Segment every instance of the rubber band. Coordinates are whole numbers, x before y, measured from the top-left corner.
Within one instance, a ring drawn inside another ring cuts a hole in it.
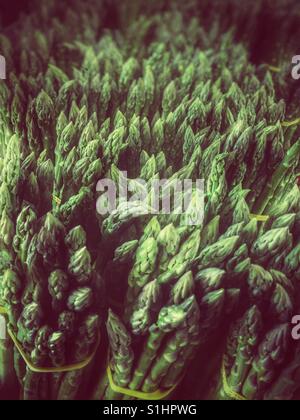
[[[296,119],[291,121],[284,121],[281,123],[282,127],[289,127],[300,124],[300,117]]]
[[[38,367],[34,365],[30,358],[26,353],[19,342],[11,328],[8,325],[7,331],[16,348],[20,354],[24,361],[26,365],[32,372],[39,373],[59,373],[70,372],[80,370],[88,366],[92,361],[96,354],[98,347],[100,343],[100,334],[98,334],[97,341],[94,349],[90,356],[87,357],[84,361],[61,367]],[[6,309],[0,306],[0,313],[8,315]]]
[[[241,401],[247,401],[247,398],[246,398],[242,395],[232,390],[228,383],[227,378],[225,364],[225,358],[223,358],[222,365],[222,379],[223,389],[226,395],[227,396],[234,400]]]
[[[60,198],[54,195],[52,196],[56,204],[61,205],[62,201]]]
[[[269,70],[272,72],[277,73],[281,72],[281,68],[279,67],[267,64],[268,71]]]
[[[260,222],[267,222],[269,220],[270,216],[261,215],[251,214],[250,213],[250,218],[253,219],[255,219]]]
[[[114,383],[110,366],[108,364],[107,370],[107,374],[109,382],[110,388],[115,392],[121,394],[141,400],[162,400],[170,395],[176,388],[180,382],[182,378],[171,388],[165,391],[158,390],[150,393],[144,393],[146,392],[132,390],[118,386]]]

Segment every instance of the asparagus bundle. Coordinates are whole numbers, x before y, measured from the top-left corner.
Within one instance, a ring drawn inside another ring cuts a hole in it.
[[[207,335],[212,333],[214,326],[218,326],[218,320],[224,308],[224,289],[220,289],[231,276],[231,287],[227,291],[228,306],[227,310],[229,314],[239,301],[240,293],[244,290],[244,305],[255,299],[261,308],[266,310],[280,322],[288,322],[293,312],[293,286],[284,273],[278,270],[283,268],[284,259],[280,258],[276,260],[276,255],[280,257],[284,249],[286,256],[290,251],[293,239],[295,217],[287,216],[272,217],[267,225],[259,231],[256,219],[249,222],[249,209],[244,221],[234,224],[218,238],[219,230],[219,218],[209,222],[208,226],[214,226],[215,237],[205,237],[212,230],[207,227],[202,228],[202,235],[196,234],[197,228],[191,238],[196,238],[202,236],[205,245],[203,250],[197,251],[199,245],[193,247],[192,261],[183,267],[198,267],[198,273],[196,279],[199,292],[204,295],[203,302],[216,302],[216,307],[212,306],[212,316],[210,320],[207,310],[201,324],[201,339],[197,338],[197,343],[207,341]],[[166,252],[168,244],[176,250],[180,249],[180,236],[179,232],[183,231],[186,236],[187,229],[180,228],[177,234],[174,225],[169,225],[159,233],[159,223],[157,218],[153,218],[146,227],[140,242],[141,249],[145,246],[151,259],[153,274],[149,273],[147,262],[144,271],[145,258],[141,259],[142,265],[137,264],[139,253],[135,253],[137,259],[129,276],[129,296],[134,300],[139,291],[138,281],[145,281],[142,273],[147,273],[146,279],[147,283],[137,300],[136,309],[133,313],[131,320],[131,327],[134,334],[145,332],[153,317],[153,311],[159,302],[159,284],[166,285],[175,285],[171,290],[171,298],[178,304],[183,295],[193,293],[195,289],[192,272],[188,272],[174,284],[174,280],[182,271],[172,270],[173,263],[164,264]],[[133,389],[137,389],[144,379],[145,370],[139,369],[137,378],[132,384]],[[130,312],[135,305],[132,301],[127,299],[127,308]],[[166,248],[162,253],[156,251],[157,243]],[[270,269],[266,270],[259,264],[270,264]],[[160,273],[165,266],[168,273]],[[232,222],[237,210],[233,209]],[[118,248],[118,260],[122,248]],[[170,261],[176,261],[176,257],[170,257]],[[125,256],[128,246],[124,246]],[[150,297],[148,303],[145,297]],[[213,264],[216,268],[209,268]],[[136,291],[131,292],[135,286]],[[236,207],[240,205],[238,200]],[[155,250],[153,254],[153,244]],[[253,316],[251,311],[249,316]],[[235,234],[240,236],[231,236]]]
[[[131,360],[125,387],[136,391],[153,392],[158,389],[171,388],[177,384],[200,344],[205,342],[214,330],[218,330],[224,313],[230,314],[234,310],[239,299],[240,289],[236,288],[222,289],[218,287],[202,291],[194,281],[193,272],[188,270],[197,266],[197,261],[201,262],[200,269],[207,266],[210,257],[220,254],[219,260],[220,264],[230,258],[238,247],[238,237],[229,237],[228,241],[221,240],[215,247],[207,246],[201,253],[199,249],[201,241],[201,229],[196,226],[192,227],[170,224],[162,228],[157,217],[153,217],[146,226],[140,239],[131,271],[128,276],[128,282],[129,288],[127,294],[125,315],[124,319],[130,329],[125,333],[131,338],[130,330],[134,338],[138,351],[134,355],[135,369]],[[159,329],[160,319],[164,320],[165,313],[174,313],[174,320],[180,320],[180,307],[190,307],[185,323],[167,339],[164,330]],[[113,397],[111,393],[104,393],[102,383],[95,394],[95,398],[121,398],[120,394]],[[132,248],[125,245],[121,248],[117,248],[116,261],[126,258],[126,252]],[[168,301],[168,295],[170,304],[176,306],[164,306],[164,300]],[[161,223],[164,223],[166,218],[162,217]],[[231,242],[231,248],[226,247]],[[125,254],[120,254],[123,249]]]
[[[112,357],[111,368],[114,374],[114,382],[121,387],[141,391],[147,393],[166,388],[176,385],[182,374],[184,369],[186,360],[190,358],[197,343],[199,329],[196,324],[199,319],[199,309],[194,296],[191,296],[180,304],[163,307],[159,312],[157,321],[149,327],[147,337],[144,342],[144,346],[137,360],[137,366],[133,368],[133,359],[138,355],[133,353],[132,347],[134,344],[129,333],[119,319],[110,312],[108,324],[108,330],[113,353]],[[108,385],[106,391],[103,396],[104,399],[122,399],[123,395],[115,394]],[[171,368],[178,359],[178,363],[175,373]],[[101,392],[101,388],[96,392],[95,397],[102,397],[97,393]],[[188,348],[189,338],[191,346]],[[148,372],[148,376],[145,376],[145,372]],[[159,358],[156,357],[161,354]]]
[[[86,359],[90,353],[81,356],[71,354],[70,350],[80,325],[85,318],[98,316],[102,290],[102,279],[92,268],[96,260],[95,243],[92,233],[97,220],[92,208],[95,177],[101,174],[101,163],[97,147],[82,151],[91,163],[88,173],[78,174],[76,183],[72,177],[73,166],[84,156],[78,155],[74,148],[79,142],[81,134],[88,122],[86,105],[82,104],[81,110],[73,104],[70,110],[68,103],[62,104],[62,94],[58,94],[68,77],[50,60],[51,38],[45,28],[52,5],[39,22],[41,32],[37,31],[35,37],[27,37],[27,42],[37,48],[30,59],[37,63],[35,82],[31,77],[32,68],[26,68],[27,52],[22,57],[22,72],[18,77],[12,73],[8,85],[7,92],[16,82],[18,87],[7,94],[14,96],[11,103],[7,96],[8,114],[4,113],[6,124],[0,128],[5,137],[1,147],[1,252],[4,258],[1,264],[1,299],[8,309],[10,322],[20,343],[35,365],[39,367],[60,367]],[[15,367],[21,384],[24,388],[24,399],[57,398],[62,374],[52,374],[49,392],[42,385],[46,375],[32,373],[25,365],[19,353],[15,350]],[[94,220],[94,226],[87,229],[78,223],[88,215]],[[41,89],[41,75],[46,75],[48,88]],[[82,23],[87,19],[91,10],[87,5]],[[74,129],[71,121],[74,117],[81,126]],[[21,109],[26,117],[27,126],[20,119]],[[35,14],[27,18],[33,22],[44,6]],[[55,27],[56,10],[52,10],[52,23]],[[93,345],[89,343],[89,351],[94,352],[97,339]],[[30,92],[27,101],[23,95],[27,88]],[[78,192],[78,187],[84,175],[84,185]],[[60,102],[59,109],[54,107],[54,101]],[[47,343],[46,332],[52,330]],[[81,385],[79,377],[77,388]],[[11,131],[17,133],[11,137]],[[74,39],[74,32],[69,39]],[[95,337],[100,334],[96,330]],[[25,31],[25,25],[20,30]],[[65,112],[70,120],[69,124]]]

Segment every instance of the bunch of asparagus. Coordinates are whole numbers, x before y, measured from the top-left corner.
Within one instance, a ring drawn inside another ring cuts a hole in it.
[[[160,309],[164,310],[163,302],[179,304],[190,295],[197,301],[200,312],[198,323],[194,326],[199,330],[196,344],[199,354],[201,349],[213,335],[222,336],[221,328],[224,324],[224,318],[232,320],[238,311],[254,303],[269,316],[269,329],[278,324],[284,326],[285,338],[288,338],[288,324],[295,309],[295,287],[288,274],[289,261],[294,261],[294,271],[299,270],[299,260],[293,247],[298,235],[296,214],[288,213],[293,209],[299,212],[299,190],[296,199],[287,210],[287,214],[280,215],[281,202],[278,206],[278,217],[272,217],[263,228],[256,219],[249,220],[249,208],[243,220],[239,214],[238,223],[234,223],[234,216],[241,212],[239,201],[232,213],[231,226],[222,234],[220,233],[222,216],[217,216],[201,229],[183,226],[175,227],[173,223],[164,227],[160,226],[157,218],[153,218],[146,227],[140,241],[129,241],[117,250],[115,260],[124,264],[132,259],[134,249],[136,249],[133,267],[128,277],[128,290],[124,314],[124,322],[114,316],[113,321],[118,323],[126,333],[127,350],[126,355],[130,354],[130,364],[127,368],[127,381],[126,385],[136,390],[148,390],[146,383],[162,350],[155,348],[157,352],[153,359],[148,359],[148,343],[151,337],[153,322],[161,316]],[[181,375],[187,367],[187,359],[175,363]],[[125,386],[118,378],[118,367],[113,380],[120,386]],[[164,389],[165,382],[156,383],[159,389]],[[103,396],[103,383],[96,396]],[[185,350],[193,353],[193,348],[187,346]],[[111,393],[106,393],[103,397],[111,399]],[[113,357],[111,366],[113,370],[116,362]],[[283,355],[287,350],[286,341],[284,343]],[[132,378],[139,375],[139,381],[135,382]],[[110,340],[115,340],[115,336],[109,333]],[[246,340],[244,333],[240,333],[241,338]],[[137,351],[132,354],[132,344]],[[142,335],[146,336],[141,345]],[[237,355],[245,350],[237,350]],[[126,330],[124,323],[131,329]],[[160,331],[159,342],[163,335]],[[118,349],[115,354],[122,354]],[[108,332],[111,327],[108,321]],[[145,359],[147,364],[142,364]]]
[[[59,367],[84,360],[77,351],[72,352],[73,342],[82,329],[81,342],[89,343],[85,352],[89,353],[94,350],[99,334],[99,318],[101,303],[102,279],[93,268],[93,248],[89,251],[86,230],[80,225],[76,225],[76,217],[83,217],[83,207],[90,192],[88,188],[78,194],[73,196],[62,206],[48,210],[51,202],[51,191],[43,187],[44,175],[53,176],[55,170],[51,160],[40,163],[40,167],[35,170],[31,163],[31,172],[23,180],[21,174],[21,166],[14,156],[10,164],[5,164],[2,174],[1,199],[3,205],[1,229],[3,263],[0,289],[2,303],[8,308],[10,324],[23,348],[31,358],[34,364],[40,367],[51,366]],[[24,388],[24,398],[39,398],[42,392],[46,395],[56,398],[62,375],[53,375],[50,394],[40,385],[43,375],[31,373],[30,368],[25,369],[25,365],[18,351],[15,351],[15,367],[20,383]],[[19,147],[17,137],[13,136],[9,142],[4,161],[9,159],[11,152],[16,153]],[[30,200],[30,182],[36,187],[36,191]],[[19,187],[23,194],[15,192]],[[74,388],[78,388],[80,383],[75,383]],[[43,193],[46,200],[41,200]],[[22,164],[25,176],[26,170]]]
[[[85,23],[89,21],[96,5],[87,4],[82,15],[82,4],[78,2],[76,11],[64,14],[60,23],[56,18],[61,7],[51,2],[41,4],[39,10],[13,29],[20,34],[16,48],[21,54],[15,58],[12,52],[12,45],[8,37],[2,36],[1,42],[4,46],[11,72],[7,84],[1,84],[1,168],[1,224],[1,270],[0,293],[1,304],[8,310],[10,326],[23,349],[36,367],[61,368],[83,362],[94,353],[99,342],[104,293],[101,275],[95,268],[100,230],[95,210],[95,183],[102,175],[101,138],[98,129],[98,120],[91,110],[83,88],[81,92],[75,87],[79,82],[69,78],[65,72],[58,56],[53,55],[53,49],[58,41],[61,47],[69,40],[90,39],[90,33],[81,33]],[[33,373],[30,366],[26,366],[19,352],[15,349],[15,369],[25,399],[59,398],[68,399],[75,398],[83,381],[83,370],[76,370],[65,375],[59,372],[51,375],[43,373]],[[57,41],[64,21],[71,28],[74,17],[80,26],[75,25],[73,33]],[[28,36],[27,25],[36,26],[36,33]],[[94,31],[100,22],[94,19]]]
[[[279,203],[273,210],[273,215],[266,225],[261,227],[257,238],[252,243],[248,259],[249,263],[245,275],[249,304],[254,304],[241,319],[234,324],[227,343],[224,359],[227,382],[224,382],[223,370],[220,371],[217,389],[213,397],[219,399],[235,399],[231,391],[247,399],[269,399],[294,398],[299,385],[292,375],[297,374],[297,347],[296,342],[292,342],[290,322],[299,305],[299,294],[297,290],[297,283],[299,268],[298,244],[299,240],[299,191],[294,190],[294,198],[288,205],[288,201]]]

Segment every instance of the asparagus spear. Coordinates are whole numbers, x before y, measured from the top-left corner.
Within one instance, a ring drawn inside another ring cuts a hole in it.
[[[62,332],[56,331],[58,332],[53,332],[50,336],[48,340],[48,353],[52,363],[56,367],[61,367],[65,365],[66,361],[65,347],[65,343],[66,337]],[[58,395],[59,388],[61,384],[63,373],[53,373],[52,375],[50,384],[51,388],[50,395],[51,395],[51,399],[56,400]]]
[[[284,361],[286,356],[287,347],[289,343],[289,328],[288,324],[281,324],[269,332],[259,346],[258,353],[253,362],[253,365],[243,386],[242,393],[247,399],[261,399],[266,388],[272,381],[275,375],[276,368],[280,367]]]
[[[142,389],[145,392],[152,392],[156,390],[159,386],[162,380],[167,373],[171,365],[175,363],[180,355],[180,350],[188,345],[188,329],[185,322],[177,328],[167,341],[162,351],[161,355],[158,359],[154,361],[153,365],[143,384]],[[194,295],[188,299],[178,306],[178,309],[184,311],[186,317],[188,317],[190,312],[191,311],[195,310],[195,304],[197,308]],[[174,305],[174,310],[176,307]]]
[[[113,373],[113,378],[115,383],[120,386],[125,387],[129,384],[133,361],[133,352],[131,346],[131,338],[125,327],[117,316],[109,309],[107,324],[107,329],[111,352],[111,359],[110,363]],[[108,387],[105,394],[104,399],[111,400],[121,397],[118,395]]]
[[[234,360],[230,367],[229,374],[227,372],[227,381],[231,389],[240,394],[244,383],[247,377],[253,361],[258,343],[259,338],[262,330],[262,317],[260,312],[256,306],[253,306],[244,316],[237,324],[238,329],[236,346],[234,349],[234,354],[232,348],[228,347],[227,351],[230,355],[234,355]],[[222,386],[218,392],[218,398],[222,399],[226,399],[228,398]]]
[[[166,336],[175,331],[183,325],[188,313],[190,307],[194,301],[194,297],[191,297],[180,305],[167,306],[161,309],[156,323],[151,326],[149,330],[149,335],[132,377],[129,387],[132,389],[140,389],[145,379],[145,376],[155,359],[162,343]]]
[[[61,270],[55,270],[50,274],[49,279],[49,284],[48,286],[49,292],[52,298],[52,307],[54,311],[59,312],[61,311],[64,305],[67,294],[69,287],[69,281],[67,275]]]
[[[48,359],[48,341],[51,334],[51,328],[47,326],[42,326],[38,331],[35,340],[35,347],[31,354],[31,359],[34,364],[39,367],[43,367],[46,366]],[[49,391],[46,389],[42,390],[43,386],[42,379],[45,379],[45,375],[43,374],[33,372],[27,367],[25,376],[24,381],[24,400],[39,400],[42,396],[44,391]]]
[[[269,390],[264,394],[264,400],[272,400],[270,401],[279,400],[293,400],[293,399],[298,388],[299,380],[299,348],[297,345],[296,351],[291,362],[281,371],[279,376],[276,380],[271,386]]]
[[[89,315],[83,322],[79,329],[78,337],[75,342],[74,355],[74,362],[80,362],[89,356],[92,350],[94,349],[99,331],[99,317],[96,315]],[[65,375],[61,384],[58,395],[58,400],[71,400],[75,399],[79,389],[85,370],[81,369],[82,370],[70,372]]]
[[[53,268],[58,266],[61,257],[59,247],[65,233],[64,227],[57,218],[56,218],[50,213],[48,213],[45,219],[45,221],[38,235],[37,240],[37,248],[38,252],[42,255],[45,263]]]

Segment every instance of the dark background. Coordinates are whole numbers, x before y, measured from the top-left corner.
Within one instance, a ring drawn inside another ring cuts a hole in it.
[[[300,8],[299,0],[263,0],[263,6],[258,16],[258,24],[256,32],[253,36],[253,38],[248,46],[250,53],[250,58],[255,64],[259,63],[268,56],[273,46],[279,41],[277,35],[279,26],[284,25],[287,15],[295,13],[295,9]],[[119,28],[121,22],[125,16],[120,16],[116,10],[116,5],[122,3],[124,12],[127,8],[128,12],[134,2],[139,3],[141,10],[154,7],[155,3],[161,5],[157,8],[161,11],[168,8],[172,4],[172,0],[104,0],[106,4],[106,15],[104,27],[109,28]],[[22,14],[27,14],[34,9],[36,3],[42,0],[0,0],[0,31],[10,26],[22,16]],[[255,4],[256,0],[236,0],[244,10],[246,14],[245,19],[247,19],[247,7],[251,8]],[[290,32],[287,37],[292,38],[300,24],[300,9],[299,15],[294,17],[294,30],[290,28]],[[72,7],[72,0],[55,0],[61,4],[65,4],[65,8]],[[226,4],[227,0],[211,0],[212,5],[220,3]],[[232,11],[229,8],[226,14],[231,15]],[[81,0],[88,3],[91,0]],[[200,4],[202,0],[198,0]]]
[[[18,18],[22,12],[24,13],[28,13],[30,9],[30,5],[32,5],[33,1],[21,0],[0,0],[0,23],[1,27],[3,27],[9,25],[18,19]]]
[[[42,0],[0,0],[0,31],[12,25],[24,14],[30,14],[31,10],[34,10],[35,4],[40,2]],[[127,1],[130,3],[133,0],[108,0],[104,0],[106,4],[106,9],[107,11],[106,16],[105,27],[112,28],[118,27],[119,23],[119,17],[116,10],[115,4],[120,1],[124,3]],[[71,7],[74,0],[55,0],[57,3],[64,4],[66,8]],[[154,2],[157,0],[140,0],[143,1],[149,1]],[[81,0],[85,3],[91,0]],[[165,0],[158,0],[159,2],[163,2]],[[170,0],[166,0],[166,5]]]

